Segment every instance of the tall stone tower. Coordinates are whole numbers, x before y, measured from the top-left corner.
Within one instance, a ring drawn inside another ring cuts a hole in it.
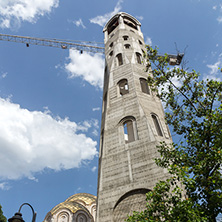
[[[159,141],[171,142],[171,137],[167,126],[164,119],[164,113],[161,102],[150,90],[146,81],[148,74],[145,70],[145,62],[142,55],[145,50],[143,35],[140,28],[140,22],[129,14],[121,12],[112,17],[108,22],[104,28],[105,40],[105,51],[106,63],[104,77],[104,84],[100,147],[99,162],[98,189],[97,216],[96,215],[97,222],[123,222],[127,215],[132,213],[133,210],[143,210],[145,206],[145,193],[152,189],[157,181],[166,177],[166,172],[162,169],[157,167],[153,159],[158,155],[156,147]]]

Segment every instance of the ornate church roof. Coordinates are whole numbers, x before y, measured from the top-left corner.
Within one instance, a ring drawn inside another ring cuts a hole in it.
[[[64,201],[67,202],[76,201],[80,200],[84,202],[86,205],[90,205],[94,202],[96,202],[96,196],[92,195],[93,194],[83,193],[80,193],[73,195]]]
[[[79,193],[71,196],[63,202],[54,207],[49,213],[54,214],[61,209],[65,208],[68,209],[73,213],[74,213],[79,210],[83,210],[88,212],[86,206],[93,205],[91,204],[96,203],[96,196],[95,196],[91,194],[85,193]]]
[[[48,212],[46,216],[44,221],[52,221],[51,219],[49,220],[49,218],[53,218],[53,217],[57,218],[58,214],[59,214],[65,210],[67,210],[73,214],[74,215],[78,212],[84,212],[91,218],[93,218],[95,213],[96,201],[96,196],[86,193],[79,193],[74,195],[73,195],[68,198],[63,202],[57,205]],[[70,220],[66,221],[68,222]]]

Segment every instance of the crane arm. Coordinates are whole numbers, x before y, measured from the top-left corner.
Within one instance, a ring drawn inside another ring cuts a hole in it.
[[[82,52],[83,51],[95,53],[100,53],[104,54],[104,47],[97,46],[88,44],[81,44],[80,40],[79,42],[63,40],[52,39],[38,38],[22,36],[12,35],[4,34],[0,34],[0,40],[5,41],[7,41],[21,43],[27,44],[26,45],[28,48],[30,44],[33,45],[39,45],[44,46],[55,47],[65,49],[73,49],[78,50]],[[95,44],[97,43],[92,43]]]

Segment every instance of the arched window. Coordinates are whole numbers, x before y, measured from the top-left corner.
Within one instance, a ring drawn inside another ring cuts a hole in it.
[[[111,24],[109,24],[108,29],[108,34],[109,34],[119,25],[118,18],[116,18],[116,20],[115,18]]]
[[[155,114],[151,114],[153,120],[156,130],[156,131],[159,136],[163,136],[163,134],[158,120],[156,115]]]
[[[66,212],[61,212],[58,216],[58,217],[57,221],[60,222],[69,222],[69,214]]]
[[[131,141],[135,141],[134,129],[133,124],[133,120],[127,120],[123,123],[124,131],[124,138],[126,143],[133,142]]]
[[[140,78],[140,82],[141,90],[143,93],[150,94],[150,92],[147,81],[145,78]]]
[[[128,18],[124,18],[124,23],[129,26],[137,30],[137,26],[135,22]]]
[[[109,54],[109,58],[110,57],[113,55],[113,51],[112,50]]]
[[[138,41],[140,45],[142,45],[144,44],[139,40]]]
[[[129,36],[125,35],[124,34],[123,39],[125,41],[129,39]]]
[[[126,44],[124,45],[125,49],[130,49],[130,44]]]
[[[119,66],[123,64],[123,60],[122,55],[120,52],[118,55],[117,53],[116,59],[117,57],[118,64]]]
[[[140,57],[142,57],[140,53],[136,52],[136,55],[137,63],[142,64],[142,58]]]
[[[118,82],[119,90],[119,94],[122,96],[130,92],[129,91],[128,83],[127,79],[123,79]]]
[[[83,214],[78,214],[77,219],[76,221],[79,222],[87,222],[87,217]]]
[[[120,133],[122,139],[124,139],[124,142],[127,143],[134,142],[132,141],[138,140],[138,136],[136,123],[136,119],[132,116],[126,116],[128,117],[124,117],[119,123],[121,128],[122,133]]]
[[[110,43],[109,47],[112,48],[113,47],[113,43],[114,42]]]
[[[134,129],[133,124],[133,120],[127,120],[123,123],[124,131],[124,138],[126,143],[131,143],[129,142],[135,141]]]

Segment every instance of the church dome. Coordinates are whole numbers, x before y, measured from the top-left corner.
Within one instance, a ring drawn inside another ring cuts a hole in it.
[[[75,194],[66,199],[65,202],[79,201],[84,202],[85,205],[89,205],[95,202],[96,202],[96,196],[95,196],[91,194],[85,193],[77,193],[79,194]]]
[[[96,206],[96,196],[90,194],[84,193],[79,193],[74,195],[73,195],[65,200],[65,201],[57,205],[48,212],[44,220],[44,222],[80,222],[78,221],[87,222],[94,222],[95,220]]]

